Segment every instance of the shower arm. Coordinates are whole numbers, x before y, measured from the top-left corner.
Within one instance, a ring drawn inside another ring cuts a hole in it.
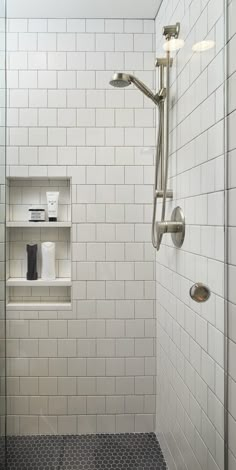
[[[161,102],[159,101],[164,98],[164,93],[162,89],[161,92],[163,93],[157,93],[155,96],[154,94],[143,82],[136,77],[132,75],[130,75],[130,79],[133,84],[145,95],[155,103],[155,105],[157,105]]]

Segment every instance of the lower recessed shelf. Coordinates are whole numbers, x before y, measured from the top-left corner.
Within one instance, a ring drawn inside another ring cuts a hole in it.
[[[49,221],[43,222],[37,222],[19,221],[15,222],[11,221],[6,222],[6,224],[7,228],[70,228],[72,224],[71,225],[71,221],[59,222],[47,222]]]
[[[24,302],[26,303],[9,302],[6,306],[8,311],[32,311],[30,310],[37,311],[45,311],[52,310],[56,311],[61,310],[71,310],[72,306],[71,302],[59,302],[55,303],[51,302]]]
[[[7,287],[63,287],[71,287],[72,283],[70,278],[57,278],[54,280],[46,280],[40,279],[32,281],[27,280],[23,278],[9,278],[6,282]]]

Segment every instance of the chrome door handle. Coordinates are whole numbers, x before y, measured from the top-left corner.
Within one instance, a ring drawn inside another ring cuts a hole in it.
[[[198,282],[199,283],[195,283],[190,289],[189,294],[190,292],[190,297],[195,301],[199,303],[205,302],[210,298],[211,292],[209,288],[209,287],[202,283]]]

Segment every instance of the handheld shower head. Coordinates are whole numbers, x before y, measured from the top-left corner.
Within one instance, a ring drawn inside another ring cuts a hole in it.
[[[129,86],[132,83],[131,76],[127,74],[123,73],[115,73],[112,78],[110,82],[109,82],[113,87],[122,88]]]
[[[115,73],[112,78],[110,82],[111,86],[119,88],[123,88],[128,86],[133,83],[142,93],[150,99],[157,105],[159,104],[160,98],[158,95],[154,95],[153,93],[144,83],[134,76],[129,74],[123,73]]]

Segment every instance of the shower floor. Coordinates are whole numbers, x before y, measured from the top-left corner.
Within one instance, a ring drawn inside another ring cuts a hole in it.
[[[117,434],[113,435],[109,434],[94,435],[44,436],[15,436],[7,438],[7,470],[111,470],[166,470],[167,468],[160,446],[154,433],[140,434]]]

